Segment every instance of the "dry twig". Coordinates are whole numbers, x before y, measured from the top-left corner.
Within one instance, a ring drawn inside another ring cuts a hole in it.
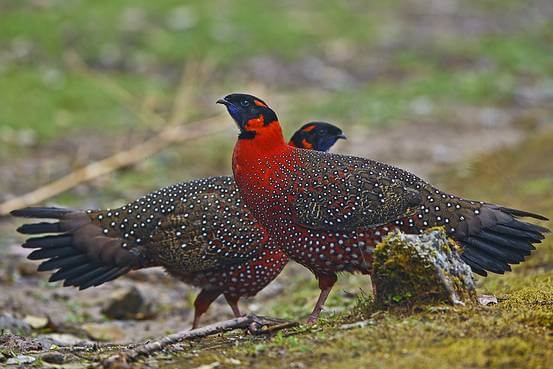
[[[283,329],[292,326],[292,322],[287,322],[283,324],[283,320],[259,316],[251,314],[250,315],[208,325],[197,329],[182,331],[162,338],[156,341],[145,343],[131,349],[121,352],[106,359],[101,362],[102,368],[118,368],[123,367],[143,356],[147,356],[160,351],[170,345],[178,343],[185,340],[195,339],[236,329],[250,329],[254,334],[264,326],[274,326]],[[276,330],[265,329],[259,332],[272,332]]]
[[[172,143],[188,141],[223,131],[225,127],[220,122],[220,116],[197,121],[192,124],[171,126],[164,129],[158,134],[152,138],[127,150],[119,152],[105,159],[91,163],[33,191],[0,204],[0,216],[9,214],[10,211],[41,202],[81,184],[111,172],[136,163],[160,151]]]

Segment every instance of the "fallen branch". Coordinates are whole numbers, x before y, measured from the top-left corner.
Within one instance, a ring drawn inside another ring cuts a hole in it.
[[[185,142],[222,131],[227,128],[221,123],[220,115],[185,125],[177,125],[168,127],[153,137],[127,150],[119,152],[107,158],[87,165],[24,195],[9,200],[0,204],[0,216],[4,216],[13,210],[39,203],[83,183],[119,169],[136,163],[160,151],[169,145],[179,142]]]
[[[277,324],[273,325],[269,325],[267,328],[263,328],[256,323],[254,323],[250,326],[249,331],[254,335],[262,335],[271,334],[274,332],[276,332],[284,329],[291,328],[295,327],[299,325],[299,323],[295,321],[285,321],[282,323]]]
[[[290,322],[286,322],[282,320],[249,314],[249,315],[205,326],[197,329],[182,331],[165,337],[156,341],[142,344],[134,348],[121,352],[106,359],[101,362],[102,368],[121,368],[143,356],[147,356],[160,351],[170,345],[186,340],[199,338],[236,329],[248,329],[253,333],[257,334],[267,332],[272,332],[275,330],[259,330],[264,326],[277,326],[281,329],[292,326],[298,323]]]

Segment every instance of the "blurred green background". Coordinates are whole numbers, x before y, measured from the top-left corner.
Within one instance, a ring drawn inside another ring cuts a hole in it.
[[[157,120],[139,119],[152,111],[169,120],[180,85],[187,88],[188,97],[183,106],[187,122],[221,112],[213,102],[219,97],[232,91],[249,91],[266,99],[277,110],[288,134],[305,120],[320,119],[335,122],[361,138],[376,130],[408,122],[453,123],[468,110],[493,107],[502,114],[522,113],[523,119],[533,125],[550,118],[553,89],[553,27],[550,1],[483,0],[335,1],[136,1],[0,0],[0,200],[28,191],[75,168],[143,141],[164,125]],[[168,183],[200,176],[229,173],[229,161],[234,139],[232,123],[225,116],[220,123],[228,127],[228,132],[168,149],[139,165],[137,169],[103,178],[101,194],[85,201],[76,199],[91,189],[88,185],[62,196],[55,201],[83,206],[109,206]]]

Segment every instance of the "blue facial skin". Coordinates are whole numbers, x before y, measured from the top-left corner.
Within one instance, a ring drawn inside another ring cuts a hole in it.
[[[327,151],[336,143],[337,139],[336,137],[324,137],[320,139],[319,139],[315,148],[313,148],[319,151]]]
[[[234,105],[230,104],[226,106],[228,111],[231,116],[240,127],[241,121],[241,116],[239,108]]]

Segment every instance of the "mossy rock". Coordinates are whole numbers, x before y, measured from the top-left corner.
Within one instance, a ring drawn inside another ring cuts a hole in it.
[[[476,295],[470,267],[462,261],[457,251],[459,247],[454,241],[448,238],[442,228],[433,228],[419,235],[410,235],[397,231],[390,234],[375,248],[372,278],[376,293],[376,303],[382,306],[423,304],[430,303],[440,303],[463,304],[475,301]]]

